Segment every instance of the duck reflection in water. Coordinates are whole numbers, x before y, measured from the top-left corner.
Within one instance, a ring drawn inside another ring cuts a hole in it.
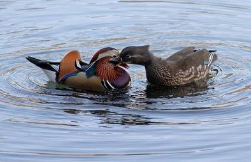
[[[159,122],[155,122],[151,121],[151,118],[145,117],[147,116],[133,114],[125,113],[119,113],[118,111],[114,111],[107,109],[101,110],[86,110],[68,109],[64,109],[63,111],[70,114],[81,114],[79,113],[87,114],[91,114],[101,119],[99,124],[110,124],[129,125],[145,125],[156,124]]]
[[[147,99],[148,98],[173,98],[189,96],[196,96],[201,95],[207,93],[207,90],[210,89],[208,86],[207,80],[200,80],[199,82],[186,85],[179,86],[165,87],[154,85],[150,84],[146,86],[146,90],[145,90]]]

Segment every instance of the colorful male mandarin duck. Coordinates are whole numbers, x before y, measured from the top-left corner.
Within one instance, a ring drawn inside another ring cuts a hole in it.
[[[147,80],[151,83],[156,85],[165,86],[176,86],[188,84],[204,79],[206,79],[209,74],[210,68],[213,62],[218,59],[216,53],[215,55],[216,50],[206,50],[208,49],[195,50],[195,47],[188,47],[181,50],[175,53],[166,59],[162,59],[155,56],[149,51],[149,44],[144,46],[130,46],[125,48],[121,51],[120,56],[125,63],[142,65],[145,66]]]
[[[91,60],[89,64],[86,63],[81,60],[79,52],[75,50],[68,53],[65,56],[60,62],[53,62],[41,60],[31,57],[27,57],[27,60],[41,68],[43,70],[50,80],[59,83],[64,84],[70,87],[78,89],[90,90],[95,91],[102,91],[115,89],[127,87],[130,83],[131,80],[129,74],[123,69],[128,67],[128,65],[122,62],[119,56],[119,52],[116,49],[109,47],[102,49],[95,53]]]

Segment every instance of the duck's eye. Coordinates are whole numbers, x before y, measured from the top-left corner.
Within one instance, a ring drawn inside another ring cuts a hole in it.
[[[127,54],[129,55],[124,56],[129,59],[130,57],[131,59],[131,55]]]

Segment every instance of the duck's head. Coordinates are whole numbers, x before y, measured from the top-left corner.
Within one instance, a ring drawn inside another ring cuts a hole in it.
[[[107,48],[103,48],[96,52],[92,58],[89,64],[91,64],[97,61],[102,60],[104,61],[107,60],[106,62],[107,62],[114,65],[115,66],[119,66],[119,65],[124,67],[126,68],[129,66],[125,63],[123,63],[121,57],[120,59],[119,51],[117,49],[110,47],[105,47]]]
[[[146,65],[150,62],[151,58],[150,59],[149,45],[146,45],[142,46],[130,46],[125,48],[121,51],[120,56],[121,57],[123,62],[127,63],[132,64]]]

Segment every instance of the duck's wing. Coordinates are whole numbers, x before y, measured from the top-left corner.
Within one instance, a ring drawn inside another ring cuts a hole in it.
[[[212,50],[202,49],[194,52],[183,57],[176,61],[176,68],[181,70],[184,71],[189,70],[189,71],[196,68],[197,70],[197,67],[199,72],[202,67],[202,70],[208,70],[213,62],[217,60],[216,50]]]
[[[26,57],[26,59],[37,66],[41,68],[50,80],[56,82],[62,82],[60,81],[64,78],[65,79],[68,77],[66,76],[71,76],[75,74],[74,72],[79,71],[85,71],[85,70],[88,66],[88,64],[84,62],[80,59],[80,55],[78,51],[74,50],[67,53],[63,59],[59,62],[54,62],[45,60],[41,60],[30,56]]]
[[[58,74],[60,62],[53,62],[45,60],[42,60],[29,56],[27,57],[26,58],[26,59],[37,66],[41,68],[50,80],[55,82],[57,77],[57,72]]]
[[[88,64],[82,61],[81,62],[80,54],[77,50],[73,50],[73,51],[68,52],[60,62],[58,76],[57,81],[60,82],[63,80],[67,79],[67,76],[72,76],[72,74],[78,74],[75,72],[84,71],[85,71],[88,66]]]
[[[166,59],[166,60],[171,61],[175,61],[184,57],[187,55],[192,53],[195,52],[195,47],[194,46],[190,46],[190,47],[183,48],[183,49],[175,53]]]

